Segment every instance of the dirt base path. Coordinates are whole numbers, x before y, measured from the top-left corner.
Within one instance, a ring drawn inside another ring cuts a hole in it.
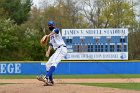
[[[132,82],[130,83],[135,82],[140,82],[140,79],[136,79],[132,78],[134,79],[56,79],[55,82],[56,82],[55,86],[43,86],[43,83],[39,81],[38,81],[35,79],[0,79],[0,83],[14,83],[16,84],[12,84],[0,85],[0,93],[140,93],[140,91],[130,90],[128,90],[113,88],[100,87],[90,86],[79,85],[67,84],[63,84],[66,83],[114,83],[112,82],[117,83],[125,83]]]
[[[140,78],[133,78],[127,79],[115,78],[117,79],[113,78],[115,79],[55,79],[55,83],[140,83]],[[0,79],[0,83],[31,83],[29,84],[34,83],[38,83],[40,82],[35,79]]]

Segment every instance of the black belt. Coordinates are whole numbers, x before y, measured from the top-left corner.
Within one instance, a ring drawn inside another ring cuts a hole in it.
[[[56,48],[56,50],[62,46],[67,48],[67,46],[63,45],[59,46]]]
[[[60,45],[60,47],[59,45],[57,49],[61,47],[61,46],[66,47],[65,45]]]

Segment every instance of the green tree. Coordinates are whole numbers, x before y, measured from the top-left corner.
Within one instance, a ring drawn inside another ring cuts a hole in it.
[[[40,39],[41,39],[43,35],[36,29],[30,28],[26,25],[28,24],[23,24],[19,26],[15,24],[9,19],[0,19],[0,50],[0,58],[1,62],[3,60],[21,60],[21,61],[28,60],[45,60],[45,59],[47,60],[44,55],[45,55],[45,47],[40,46]]]
[[[0,16],[7,18],[11,18],[9,19],[14,20],[15,23],[20,24],[26,21],[27,21],[28,17],[29,17],[29,13],[31,9],[31,4],[32,6],[31,1],[32,0],[26,0],[26,2],[22,2],[22,0],[1,0],[0,3]]]
[[[16,50],[17,51],[19,46],[18,37],[16,33],[18,30],[17,31],[18,27],[18,26],[13,24],[13,23],[12,21],[8,19],[9,20],[4,20],[0,19],[0,34],[1,32],[0,37],[0,60],[10,60],[15,59],[19,56],[16,54]]]
[[[24,51],[24,55],[26,59],[23,60],[32,60],[36,61],[40,60],[44,60],[45,56],[45,47],[41,47],[40,42],[40,40],[42,36],[42,34],[37,30],[29,28],[25,29],[26,28],[23,26],[21,27],[24,27],[21,31],[25,33],[23,35],[22,33],[22,38],[19,39],[21,39],[22,47],[21,45],[21,50]]]
[[[94,28],[123,28],[121,27],[126,28],[132,28],[133,24],[134,24],[137,22],[133,19],[135,19],[135,13],[133,7],[135,5],[130,4],[132,3],[127,2],[124,0],[96,0],[92,1],[90,0],[86,0],[82,2],[83,6],[83,13],[85,17],[89,22],[89,27]]]
[[[45,8],[41,15],[43,20],[47,20],[43,23],[47,26],[47,22],[50,20],[54,20],[56,23],[57,27],[61,28],[59,29],[64,28],[81,28],[85,26],[84,23],[85,22],[86,24],[86,21],[85,21],[83,16],[80,13],[80,9],[77,3],[79,2],[72,0],[66,0],[65,2],[61,0],[57,0],[58,2],[58,4],[54,6],[49,6]]]
[[[100,13],[101,16],[99,16],[99,27],[110,28],[110,27],[113,28],[131,28],[136,21],[132,19],[135,19],[135,14],[131,4],[125,1],[121,0],[117,0],[111,1],[113,0],[109,1],[111,0],[103,0],[101,1],[106,3],[104,3],[104,7],[101,11],[101,15]]]

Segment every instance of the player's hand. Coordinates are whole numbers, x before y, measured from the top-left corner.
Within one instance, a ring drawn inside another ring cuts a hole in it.
[[[50,51],[47,51],[45,56],[48,57],[49,57],[50,53]]]
[[[46,38],[49,38],[49,35],[45,35]]]

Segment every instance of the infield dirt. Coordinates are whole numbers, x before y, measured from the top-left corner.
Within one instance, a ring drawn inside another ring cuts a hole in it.
[[[125,83],[132,82],[140,82],[140,79],[56,79],[55,82],[56,82],[54,86],[43,86],[43,82],[41,82],[35,79],[0,79],[0,83],[10,83],[8,84],[0,85],[0,93],[140,93],[140,91],[130,90],[121,89],[113,88],[102,87],[90,86],[79,85],[71,84],[64,84],[67,83],[114,83]]]

